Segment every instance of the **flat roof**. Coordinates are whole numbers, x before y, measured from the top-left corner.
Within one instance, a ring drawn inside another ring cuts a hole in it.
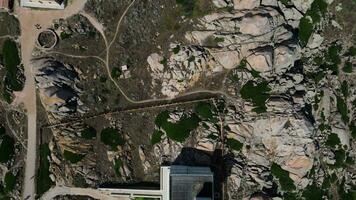
[[[65,7],[65,1],[61,1],[61,4],[59,0],[58,2],[53,0],[49,1],[42,1],[36,0],[38,1],[31,0],[33,1],[27,0],[21,0],[20,3],[21,6],[24,7],[40,8],[51,9],[64,9]]]

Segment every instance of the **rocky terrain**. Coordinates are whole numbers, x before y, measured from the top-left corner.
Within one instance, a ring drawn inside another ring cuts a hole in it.
[[[216,174],[216,192],[219,198],[236,199],[354,199],[356,186],[355,161],[356,157],[355,76],[356,47],[354,38],[355,30],[349,27],[356,17],[352,10],[356,8],[356,3],[340,0],[212,0],[205,4],[199,0],[162,2],[142,1],[132,7],[123,21],[123,28],[116,32],[114,24],[120,17],[128,1],[112,1],[109,5],[99,1],[88,1],[85,10],[103,24],[105,37],[111,41],[107,60],[100,60],[104,54],[98,50],[73,51],[74,56],[62,55],[57,52],[41,52],[42,57],[34,61],[38,89],[43,106],[55,122],[89,114],[94,116],[47,128],[48,136],[41,142],[47,146],[50,165],[48,171],[51,184],[85,187],[95,187],[102,184],[149,182],[158,182],[158,167],[163,164],[202,165],[211,167]],[[71,39],[61,38],[60,43],[55,49],[61,51],[69,46],[73,38],[80,37],[80,30],[96,34],[89,40],[97,42],[101,50],[102,40],[84,18],[78,16],[58,23]],[[188,94],[198,96],[207,91],[214,97],[200,101],[172,105],[164,99],[181,98],[183,102]],[[161,28],[167,20],[176,22],[181,27]],[[97,57],[95,63],[82,57],[89,55],[88,51]],[[161,99],[162,105],[151,105],[151,100]],[[144,29],[138,28],[143,23],[151,24]],[[116,111],[130,107],[136,108],[129,111]],[[147,12],[145,5],[149,5],[153,12]],[[112,10],[116,6],[121,9]]]

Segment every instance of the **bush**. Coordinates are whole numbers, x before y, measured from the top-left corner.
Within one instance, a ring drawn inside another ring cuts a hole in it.
[[[6,173],[5,176],[4,180],[5,184],[4,192],[5,191],[7,193],[13,191],[15,187],[16,183],[16,177],[17,176],[13,175],[10,171]]]
[[[195,111],[200,118],[203,119],[212,119],[213,117],[213,108],[211,104],[206,102],[200,102],[200,104],[199,102],[195,108]]]
[[[11,160],[14,154],[14,146],[15,142],[14,139],[7,135],[4,135],[1,137],[2,141],[0,145],[0,163],[6,163],[10,160]]]
[[[256,84],[252,81],[248,81],[242,88],[240,92],[243,99],[251,101],[255,107],[253,110],[254,111],[258,113],[266,112],[267,107],[266,109],[265,103],[266,101],[270,96],[268,92],[271,90],[268,86],[268,83],[265,81]]]
[[[120,77],[122,73],[120,69],[118,67],[114,67],[111,72],[111,77],[117,79],[115,78],[119,78]]]
[[[180,50],[180,46],[178,44],[174,49],[173,47],[173,52],[174,54],[178,54]]]
[[[278,179],[281,186],[281,189],[284,191],[291,191],[296,189],[295,185],[294,185],[293,181],[289,176],[289,172],[286,171],[281,168],[278,164],[274,163],[273,163],[271,167],[271,171],[272,175],[273,175]]]
[[[242,149],[243,145],[243,143],[239,142],[239,141],[232,138],[228,138],[227,140],[227,144],[229,147],[230,148],[236,151],[240,151]]]
[[[342,120],[343,120],[347,125],[349,121],[348,112],[347,106],[343,98],[342,98],[338,96],[336,96],[337,98],[337,108],[339,112],[341,115]]]
[[[312,35],[314,26],[310,19],[306,16],[302,17],[304,18],[301,18],[298,31],[299,39],[301,43],[302,46],[306,46],[311,35]]]
[[[114,169],[117,176],[121,176],[120,169],[122,166],[122,161],[119,159],[115,159],[114,164]]]
[[[85,129],[81,132],[81,137],[85,139],[91,139],[95,138],[97,133],[95,129],[96,128],[90,127],[89,127]]]
[[[151,138],[151,145],[154,145],[160,142],[161,141],[161,137],[162,137],[164,133],[162,131],[156,130],[155,130]]]
[[[82,160],[85,156],[86,155],[78,154],[74,153],[70,151],[64,150],[63,156],[65,160],[69,161],[70,163],[74,164]]]
[[[353,66],[352,63],[348,61],[347,61],[344,66],[343,68],[342,68],[345,73],[352,73],[353,69],[352,70]]]
[[[53,183],[49,176],[50,176],[49,167],[50,169],[50,163],[48,159],[48,158],[50,155],[50,150],[48,146],[48,144],[43,144],[41,145],[40,146],[40,163],[37,174],[36,184],[37,194],[40,195],[44,194],[44,193],[50,189],[53,184]]]
[[[186,17],[190,17],[192,18],[202,16],[208,13],[211,9],[209,6],[211,4],[205,0],[176,0],[176,2],[181,8],[184,16],[185,15]]]
[[[335,145],[339,145],[341,142],[337,134],[333,133],[331,133],[328,137],[326,143],[325,143],[327,146],[335,148],[337,146]]]
[[[68,34],[64,31],[60,33],[60,37],[62,41],[63,40],[70,38],[72,35],[73,34]]]
[[[349,96],[349,89],[348,84],[346,80],[344,80],[341,85],[341,91],[345,99],[346,98]]]
[[[155,122],[156,125],[164,130],[168,138],[178,142],[183,142],[185,141],[187,137],[189,137],[191,131],[198,127],[200,120],[200,118],[195,114],[194,113],[189,116],[185,115],[183,115],[181,119],[177,123],[173,123],[168,121],[169,115],[168,111],[163,111],[165,112],[162,112],[156,117]]]
[[[305,199],[306,200],[319,200],[323,199],[324,192],[321,188],[317,187],[315,183],[313,183],[313,184],[306,187],[303,192],[302,195]]]
[[[120,134],[117,129],[113,128],[106,128],[101,131],[101,140],[104,144],[109,146],[113,149],[116,149],[118,145],[122,145],[124,144],[124,140]]]
[[[13,91],[21,91],[23,88],[23,84],[21,80],[19,80],[20,73],[21,63],[17,46],[15,42],[9,39],[4,42],[3,49],[3,59],[5,70],[6,68],[5,83],[6,87]]]

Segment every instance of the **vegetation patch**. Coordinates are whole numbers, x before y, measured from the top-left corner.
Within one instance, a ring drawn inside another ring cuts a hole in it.
[[[349,89],[348,84],[346,80],[344,80],[341,85],[341,91],[345,99],[346,98],[349,96]]]
[[[278,179],[281,186],[281,189],[284,191],[291,191],[296,189],[295,185],[294,185],[293,181],[289,176],[289,172],[281,168],[278,164],[274,163],[273,163],[271,167],[271,171],[272,175]]]
[[[200,118],[205,120],[206,119],[212,119],[214,115],[213,109],[214,111],[214,109],[210,103],[204,102],[200,102],[200,104],[199,102],[195,108],[195,111],[196,113]]]
[[[0,163],[6,163],[12,159],[14,155],[15,152],[14,147],[15,142],[14,139],[7,135],[2,135],[0,139],[1,139],[0,150]]]
[[[5,182],[5,186],[4,190],[6,194],[7,193],[13,191],[15,187],[16,183],[16,176],[9,171],[9,173],[8,171],[5,175],[4,182]]]
[[[52,180],[50,178],[50,174],[49,170],[50,166],[50,162],[49,162],[48,158],[50,155],[50,150],[48,144],[44,144],[40,145],[40,163],[37,174],[36,184],[37,194],[40,195],[44,194],[44,193],[50,189],[53,184]]]
[[[333,166],[332,164],[333,168],[338,168],[343,167],[345,163],[346,155],[345,151],[342,149],[338,149],[340,150],[336,150],[334,153],[335,157],[335,162]]]
[[[95,128],[91,127],[89,127],[85,129],[81,132],[81,137],[85,139],[89,139],[87,140],[95,138],[97,133]]]
[[[352,138],[356,139],[356,127],[355,122],[351,122],[349,126],[350,131]]]
[[[253,81],[248,81],[242,88],[240,92],[243,99],[247,100],[252,102],[255,108],[252,110],[258,113],[261,113],[266,112],[266,108],[265,104],[266,100],[270,97],[269,93],[270,89],[267,82],[263,81],[258,83],[254,83]]]
[[[152,136],[151,137],[151,145],[154,145],[160,142],[162,138],[162,137],[164,134],[163,132],[159,130],[155,130]]]
[[[331,133],[328,137],[326,142],[325,144],[330,147],[335,148],[338,144],[339,146],[341,142],[337,134],[333,133]]]
[[[301,43],[302,46],[306,46],[311,35],[312,35],[314,27],[312,22],[308,16],[303,16],[305,17],[301,18],[298,31],[299,39]]]
[[[109,127],[111,128],[106,128],[101,131],[101,140],[104,144],[109,146],[113,149],[116,149],[118,145],[123,145],[125,143],[124,140],[121,135],[117,129],[113,128]]]
[[[76,175],[75,173],[73,180],[73,184],[75,187],[86,188],[89,186],[86,182],[85,178],[80,174],[78,172]]]
[[[336,96],[337,98],[337,108],[339,112],[341,115],[342,120],[343,120],[347,125],[349,121],[348,112],[347,106],[343,98],[342,98],[338,96]]]
[[[77,154],[70,151],[64,150],[63,156],[65,160],[69,161],[70,163],[74,164],[82,160],[85,156],[86,155],[81,154]]]
[[[181,8],[183,16],[184,15],[188,17],[193,18],[203,16],[210,12],[212,8],[211,7],[210,3],[205,0],[176,0],[176,2]]]
[[[201,121],[199,117],[194,113],[188,116],[189,115],[184,114],[178,122],[174,123],[168,121],[169,117],[169,112],[167,111],[163,111],[165,112],[162,112],[156,117],[155,124],[165,132],[168,138],[178,142],[184,142],[189,136],[191,131],[197,128],[199,124],[200,120]]]
[[[21,91],[23,88],[23,83],[21,79],[22,74],[21,69],[22,68],[18,50],[17,46],[15,41],[9,39],[5,41],[3,46],[2,53],[3,53],[2,57],[4,65],[6,72],[4,82],[5,87],[3,88],[4,92],[3,94],[4,98],[7,102],[11,102],[11,95],[12,91]]]
[[[117,176],[121,176],[120,170],[122,166],[122,161],[119,159],[115,159],[114,164],[114,170]]]
[[[352,63],[348,61],[347,61],[342,69],[345,73],[352,73],[353,69],[352,70],[353,66]]]
[[[111,76],[116,79],[120,77],[122,73],[120,69],[121,68],[115,67],[114,67],[111,72]]]
[[[306,200],[312,200],[323,199],[324,192],[321,188],[317,187],[315,183],[313,183],[313,184],[306,187],[303,192],[302,195]]]
[[[227,140],[227,144],[229,148],[236,151],[240,151],[242,149],[243,145],[243,143],[242,143],[237,140],[232,138],[228,138]]]
[[[327,3],[323,0],[314,0],[309,10],[307,11],[305,16],[300,20],[299,29],[299,39],[302,45],[302,46],[306,46],[307,43],[309,39],[313,32],[314,26],[314,24],[318,23],[327,11]],[[286,2],[288,1],[286,0],[282,0]]]

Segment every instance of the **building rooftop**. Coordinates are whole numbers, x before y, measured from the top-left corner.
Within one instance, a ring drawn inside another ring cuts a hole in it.
[[[20,3],[21,6],[24,7],[40,8],[51,9],[64,9],[65,7],[65,0],[21,0]]]
[[[108,192],[113,196],[131,198],[136,197],[144,197],[157,198],[163,200],[214,200],[214,175],[210,168],[206,167],[202,167],[180,166],[175,165],[173,166],[167,166],[161,167],[160,189],[155,190],[135,189],[107,188],[98,188],[103,191]]]

